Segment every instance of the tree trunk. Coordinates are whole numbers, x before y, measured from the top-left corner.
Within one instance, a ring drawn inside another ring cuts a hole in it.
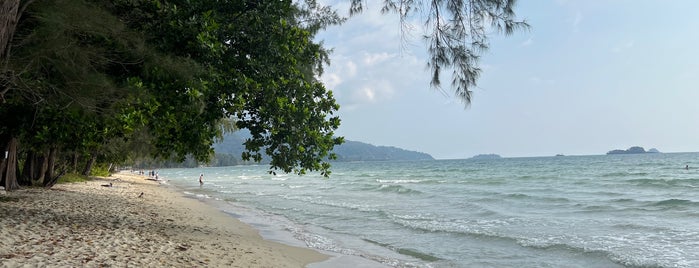
[[[0,3],[0,103],[4,103],[5,99],[4,97],[10,88],[8,84],[9,79],[5,73],[5,64],[9,57],[10,49],[10,45],[13,38],[16,27],[19,20],[20,4],[20,0],[1,0]]]
[[[6,64],[10,56],[10,50],[12,41],[19,21],[26,8],[36,0],[24,0],[24,3],[20,0],[0,0],[0,104],[5,102],[5,95],[10,89],[9,82],[12,78],[7,77],[8,74],[5,74]]]
[[[4,162],[3,169],[0,169],[0,174],[3,178],[5,182],[5,189],[8,191],[19,189],[19,185],[17,181],[17,155],[18,139],[14,137],[11,137],[6,147],[7,157]]]
[[[19,20],[20,14],[20,0],[2,0],[0,3],[0,59],[4,61],[9,53],[10,44],[13,38],[16,27]]]
[[[0,150],[0,187],[1,185],[4,189],[5,183],[5,178],[4,173],[7,162],[5,151],[6,150],[2,150],[1,152]],[[3,144],[7,141],[0,139],[0,144]],[[0,148],[4,148],[5,147],[0,147]]]
[[[73,152],[72,157],[72,172],[77,173],[78,161],[78,154],[77,152]]]
[[[90,159],[88,160],[82,175],[87,176],[89,176],[91,172],[92,167],[96,161],[97,156],[97,152],[95,152],[93,151],[90,155]]]
[[[23,186],[27,186],[31,185],[32,178],[34,178],[36,170],[36,155],[34,151],[28,151],[26,154],[26,158],[21,172],[18,181],[19,184]]]
[[[31,178],[31,184],[34,186],[44,186],[46,176],[45,175],[48,169],[48,158],[49,151],[45,151],[40,155],[35,155],[35,162],[36,166],[34,168],[34,172]]]
[[[45,174],[45,178],[49,178],[49,179],[54,177],[55,169],[55,162],[57,150],[55,147],[51,147],[49,151],[47,164],[47,168]]]

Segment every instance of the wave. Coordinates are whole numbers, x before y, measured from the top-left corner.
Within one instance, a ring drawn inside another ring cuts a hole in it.
[[[418,183],[427,182],[427,180],[413,179],[376,179],[376,182],[381,183],[388,183],[401,184],[414,183]]]
[[[572,201],[567,198],[563,197],[549,196],[542,196],[532,195],[521,193],[512,193],[504,194],[506,193],[497,194],[500,198],[498,199],[507,200],[535,200],[544,201],[548,203],[568,203]]]
[[[422,264],[374,254],[365,251],[361,249],[348,248],[341,243],[329,237],[307,231],[303,228],[294,226],[287,226],[286,229],[292,233],[295,238],[306,243],[307,246],[320,250],[338,253],[345,255],[354,256],[374,261],[392,267],[426,267]],[[416,251],[409,250],[402,253],[396,249],[396,252],[409,256],[428,261],[431,259],[441,260],[440,259],[427,254]],[[384,244],[367,239],[360,239],[366,242],[388,248]],[[426,259],[419,258],[421,257]]]
[[[628,180],[625,180],[625,182],[632,184],[636,186],[647,187],[669,186],[672,187],[699,187],[699,179],[632,179]]]
[[[376,213],[385,214],[385,212],[381,210],[375,208],[371,206],[357,203],[341,202],[335,202],[316,198],[307,196],[278,195],[280,197],[288,200],[299,201],[304,203],[322,206],[345,209],[353,210],[357,211],[364,212]]]
[[[371,183],[365,183],[363,184],[359,184],[351,191],[366,192],[379,192],[401,194],[422,194],[423,192],[408,187],[400,184],[388,183],[377,184]]]
[[[650,174],[646,172],[609,172],[611,173],[606,173],[601,175],[601,177],[607,178],[610,177],[620,177],[639,176],[646,176]]]
[[[522,234],[502,232],[500,227],[514,225],[527,226],[519,221],[522,219],[478,220],[469,221],[457,220],[424,220],[420,221],[410,220],[394,219],[395,223],[422,232],[434,232],[449,233],[455,235],[467,236],[486,241],[502,241],[526,248],[547,251],[565,251],[577,255],[587,255],[595,259],[604,259],[628,267],[694,267],[690,265],[675,265],[680,261],[687,261],[688,259],[679,260],[666,254],[665,241],[654,241],[652,246],[642,241],[637,241],[635,237],[628,241],[622,236],[608,236],[580,236],[569,234],[556,235],[552,234],[546,235],[526,232]],[[639,248],[636,243],[643,243],[651,248]],[[638,250],[628,251],[630,247]],[[623,224],[617,228],[624,228]],[[670,241],[673,238],[665,238]]]
[[[691,201],[692,200],[678,199],[665,199],[667,200],[658,201],[654,203],[653,202],[653,206],[664,207],[669,208],[673,207],[690,206],[699,206],[699,202]]]
[[[365,238],[362,238],[362,240],[391,250],[396,252],[400,254],[409,256],[425,261],[430,262],[434,262],[442,260],[441,258],[425,253],[412,249],[395,247],[389,244],[380,242]]]
[[[668,267],[669,263],[665,265],[660,263],[658,260],[644,256],[635,256],[613,251],[615,247],[605,246],[576,245],[562,241],[557,238],[530,238],[526,239],[518,239],[517,244],[523,247],[549,251],[566,251],[577,255],[581,254],[593,256],[597,259],[607,259],[612,262],[626,267],[637,268],[659,268]],[[680,267],[678,266],[672,265],[672,267]]]
[[[387,192],[401,194],[420,194],[423,192],[416,190],[415,190],[399,185],[391,185],[381,184],[376,190],[380,191],[381,192]]]

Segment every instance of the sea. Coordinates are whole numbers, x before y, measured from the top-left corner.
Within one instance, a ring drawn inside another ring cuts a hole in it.
[[[346,266],[382,267],[699,267],[699,153],[660,153],[656,154],[540,157],[516,158],[378,162],[334,162],[330,179],[318,175],[268,174],[269,167],[264,165],[159,170],[159,175],[184,195],[207,202],[258,229],[265,238],[295,245],[303,245],[325,252],[367,261]],[[200,174],[204,174],[204,185],[197,182]]]

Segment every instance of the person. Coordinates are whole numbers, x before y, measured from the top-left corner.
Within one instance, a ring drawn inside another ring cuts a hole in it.
[[[687,164],[685,168],[687,170],[689,170],[689,166]]]
[[[204,173],[200,174],[199,181],[200,185],[203,185],[203,174]]]

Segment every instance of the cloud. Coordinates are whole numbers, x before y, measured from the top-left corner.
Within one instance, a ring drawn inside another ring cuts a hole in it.
[[[357,65],[351,60],[345,57],[340,56],[334,59],[334,64],[329,66],[321,77],[321,79],[326,87],[333,90],[341,85],[346,81],[350,80],[357,75]]]
[[[352,61],[348,61],[345,65],[346,69],[345,71],[348,77],[352,77],[356,76],[357,72],[357,65]]]
[[[341,77],[335,73],[327,73],[322,75],[321,79],[323,83],[327,88],[331,90],[335,88],[339,85],[342,84],[343,81]]]
[[[359,87],[353,90],[351,96],[350,104],[366,104],[375,103],[389,99],[393,96],[394,92],[393,85],[389,81],[383,80],[378,81],[365,81],[366,83]]]
[[[532,44],[533,44],[533,38],[531,37],[529,38],[520,44],[520,45],[524,47],[529,46]]]
[[[384,52],[380,53],[365,53],[364,58],[363,56],[363,61],[365,65],[375,65],[395,57],[395,55]]]

